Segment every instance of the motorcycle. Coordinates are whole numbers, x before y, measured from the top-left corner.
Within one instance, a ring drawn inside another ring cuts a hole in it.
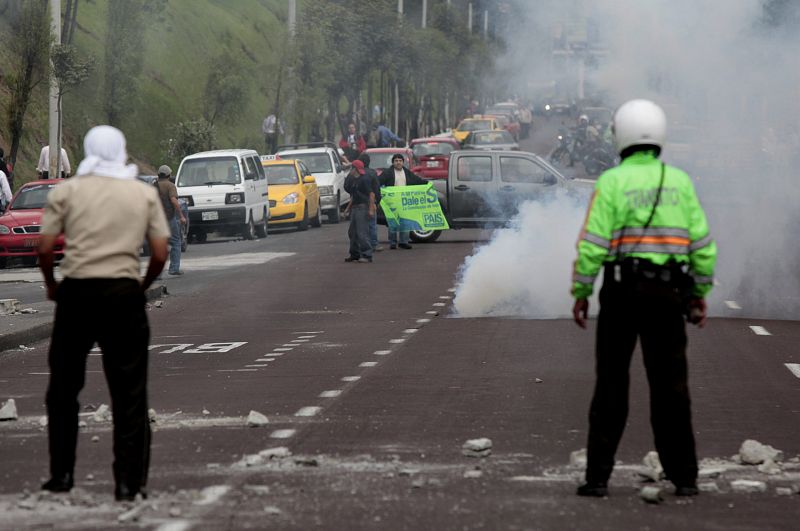
[[[572,136],[567,130],[561,130],[557,137],[559,144],[549,156],[549,161],[552,163],[556,163],[563,166],[572,165],[573,160],[572,147],[574,141]]]
[[[611,146],[604,142],[596,146],[587,149],[581,161],[587,174],[593,176],[598,175],[614,166],[618,163],[618,158],[615,152]]]

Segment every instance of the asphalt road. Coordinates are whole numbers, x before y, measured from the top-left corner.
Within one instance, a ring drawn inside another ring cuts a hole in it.
[[[373,264],[347,264],[346,223],[303,232],[281,231],[253,243],[220,239],[191,246],[185,257],[186,276],[166,279],[171,295],[150,310],[152,333],[150,401],[156,413],[149,501],[132,507],[112,503],[111,423],[92,419],[93,409],[109,401],[99,356],[90,356],[86,386],[81,397],[86,425],[80,429],[76,489],[71,496],[42,496],[36,491],[47,473],[47,440],[40,422],[47,380],[46,341],[0,355],[0,399],[15,398],[20,420],[0,423],[0,529],[43,528],[272,529],[790,529],[796,527],[800,495],[780,495],[776,489],[800,484],[800,357],[796,349],[800,333],[798,322],[715,318],[704,331],[690,330],[691,387],[698,449],[707,483],[720,489],[689,500],[675,498],[664,482],[664,502],[651,506],[639,500],[641,458],[654,447],[649,430],[646,382],[639,355],[632,367],[631,412],[609,498],[591,501],[573,495],[582,470],[570,462],[570,453],[585,447],[588,405],[593,383],[593,330],[581,331],[569,321],[453,317],[451,305],[461,263],[491,236],[488,231],[450,231],[434,244],[377,253]],[[756,439],[784,451],[782,470],[772,476],[730,461],[745,439]],[[461,455],[466,439],[490,437],[493,453],[485,459]],[[764,481],[766,493],[733,493],[730,481],[743,478]],[[248,428],[246,418],[252,409],[267,416],[268,425]],[[258,451],[285,446],[292,456],[256,457]],[[37,283],[15,289],[37,291]]]

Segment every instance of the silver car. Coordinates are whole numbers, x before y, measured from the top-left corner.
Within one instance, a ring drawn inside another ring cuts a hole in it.
[[[517,151],[520,149],[518,144],[507,130],[478,130],[470,133],[465,140],[462,149],[467,150],[496,150]]]

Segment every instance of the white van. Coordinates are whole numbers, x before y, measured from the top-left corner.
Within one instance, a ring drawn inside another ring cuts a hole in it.
[[[187,201],[190,221],[190,239],[202,242],[206,240],[208,232],[218,232],[228,235],[239,234],[248,239],[267,236],[267,224],[269,217],[268,184],[258,153],[253,150],[236,149],[203,152],[184,157],[177,172],[176,183],[179,198]]]

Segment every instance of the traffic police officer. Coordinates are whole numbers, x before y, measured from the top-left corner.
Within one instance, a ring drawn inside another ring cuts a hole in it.
[[[578,245],[578,256],[574,268],[572,293],[575,298],[573,313],[576,323],[584,329],[595,276],[604,269],[596,343],[596,385],[590,409],[586,482],[577,489],[580,496],[607,496],[607,483],[613,469],[615,454],[625,426],[628,409],[629,365],[638,336],[641,340],[645,366],[651,392],[651,420],[656,448],[666,475],[676,486],[676,495],[696,495],[697,463],[687,380],[685,319],[702,327],[706,319],[705,297],[712,287],[716,248],[690,178],[682,171],[658,160],[666,135],[666,116],[661,108],[649,100],[632,100],[619,107],[613,118],[614,141],[623,162],[599,176]]]

